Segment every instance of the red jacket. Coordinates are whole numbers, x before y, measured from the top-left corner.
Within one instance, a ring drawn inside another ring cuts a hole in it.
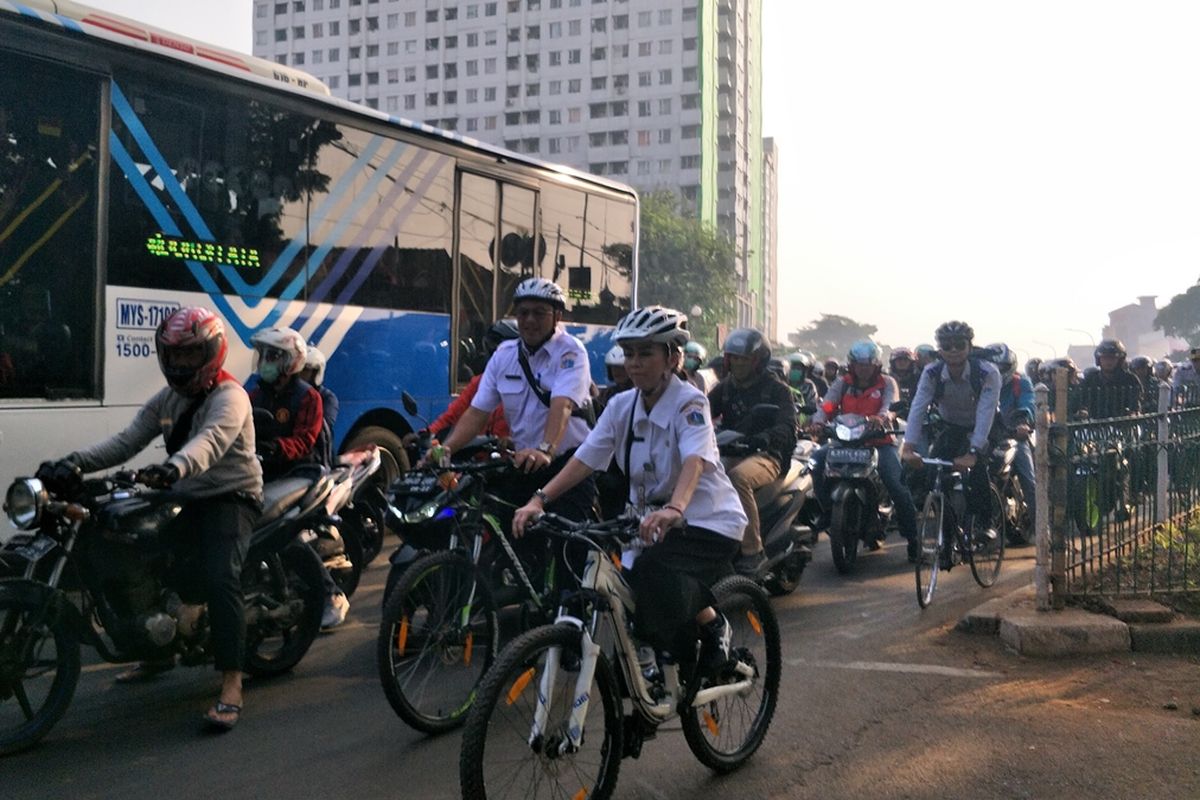
[[[885,404],[888,400],[890,394],[894,394],[883,375],[878,375],[873,383],[864,389],[859,389],[850,381],[846,381],[846,376],[839,378],[839,382],[844,382],[843,392],[838,400],[840,411],[836,405],[832,412],[826,409],[827,417],[832,418],[836,413],[857,414],[865,417],[876,416],[885,416],[889,410]],[[869,440],[865,442],[872,447],[893,444],[895,440],[890,436]]]
[[[440,436],[457,422],[466,411],[477,391],[482,377],[482,373],[474,376],[458,396],[451,402],[446,411],[430,424],[430,432],[435,436]],[[483,431],[484,435],[493,436],[501,438],[511,438],[511,432],[503,413],[503,405],[498,405],[491,414]]]

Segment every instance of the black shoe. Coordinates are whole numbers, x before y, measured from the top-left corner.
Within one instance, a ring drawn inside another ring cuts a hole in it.
[[[741,554],[734,560],[733,565],[736,572],[741,575],[751,577],[755,577],[767,561],[764,551],[759,551],[758,553],[750,554]]]
[[[702,678],[717,679],[728,668],[732,661],[731,648],[732,629],[725,616],[717,611],[717,618],[700,626],[701,647],[697,665],[697,672]]]
[[[920,556],[920,541],[915,535],[907,540],[907,558],[909,563],[917,563]]]

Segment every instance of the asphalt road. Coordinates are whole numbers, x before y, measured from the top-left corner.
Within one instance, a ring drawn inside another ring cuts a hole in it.
[[[892,540],[883,552],[861,555],[856,575],[837,576],[824,539],[796,594],[775,602],[783,629],[784,677],[774,724],[760,753],[734,776],[715,777],[692,758],[676,725],[648,743],[640,760],[623,762],[617,796],[635,798],[862,796],[927,798],[1200,797],[1200,718],[1187,713],[1200,699],[1200,668],[1181,659],[1094,659],[1051,664],[1028,661],[1004,650],[996,640],[953,632],[953,624],[972,606],[1029,581],[1033,548],[1011,551],[999,584],[988,591],[978,588],[966,567],[945,574],[932,608],[919,610],[912,576],[902,545]],[[320,639],[291,676],[247,684],[246,711],[236,731],[222,735],[202,734],[199,722],[218,685],[215,672],[180,668],[151,684],[129,687],[111,682],[119,667],[89,661],[71,709],[41,746],[0,762],[0,788],[5,798],[221,798],[458,798],[458,734],[429,739],[406,728],[387,706],[375,675],[374,646],[386,563],[381,558],[365,576],[346,625]],[[1164,712],[1156,694],[1136,697],[1140,685],[1178,695],[1179,711]]]

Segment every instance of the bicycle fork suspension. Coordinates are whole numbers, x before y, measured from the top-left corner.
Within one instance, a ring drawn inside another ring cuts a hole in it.
[[[581,658],[565,737],[560,741],[547,742],[545,738],[549,722],[551,698],[556,687],[558,669],[561,663],[562,648],[557,645],[548,651],[543,674],[540,681],[533,725],[529,740],[530,745],[536,749],[540,741],[545,745],[556,745],[559,752],[548,754],[552,756],[578,751],[583,741],[584,725],[590,702],[591,688],[601,648],[592,637],[591,632],[586,627],[581,630]]]

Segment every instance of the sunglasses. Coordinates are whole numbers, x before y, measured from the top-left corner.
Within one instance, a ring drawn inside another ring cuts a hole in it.
[[[938,345],[940,350],[947,351],[957,351],[966,350],[969,346],[970,342],[968,340],[959,338],[939,341]]]

